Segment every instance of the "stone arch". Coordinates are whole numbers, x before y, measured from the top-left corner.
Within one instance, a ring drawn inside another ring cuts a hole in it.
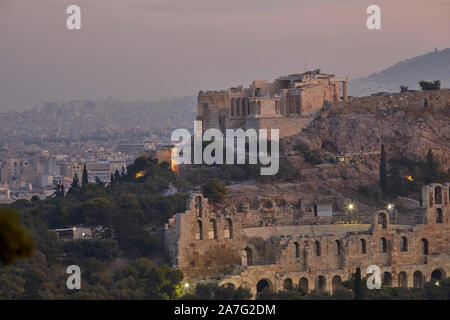
[[[424,286],[425,278],[421,272],[419,271],[415,271],[413,275],[413,287],[416,288],[423,288]]]
[[[387,242],[386,238],[382,237],[381,239],[380,237],[379,246],[379,252],[382,253],[386,253],[387,251]]]
[[[342,251],[341,242],[340,240],[335,240],[334,245],[334,252],[336,256],[340,256]]]
[[[435,204],[442,204],[442,187],[440,186],[436,186],[434,192],[435,190]]]
[[[230,217],[225,219],[224,232],[224,237],[225,239],[229,239],[233,238],[233,223]]]
[[[262,280],[258,281],[256,288],[257,289],[257,293],[260,293],[264,291],[264,290],[268,290],[272,291],[273,289],[272,282],[268,279],[264,278],[266,279],[260,279]]]
[[[375,227],[379,229],[381,224],[381,229],[388,229],[389,225],[389,214],[385,211],[380,211],[376,214],[375,221]]]
[[[208,235],[208,238],[212,240],[213,239],[217,239],[217,223],[215,219],[210,219]]]
[[[360,239],[360,244],[361,252],[362,254],[366,254],[367,252],[367,243],[365,239]]]
[[[332,292],[334,292],[341,287],[341,285],[342,281],[340,276],[337,275],[332,278]]]
[[[307,278],[303,277],[299,280],[299,284],[298,285],[301,290],[305,293],[308,293],[309,287],[309,283]]]
[[[196,230],[195,239],[198,240],[203,240],[203,228],[202,221],[198,220],[197,219],[196,226]]]
[[[389,288],[387,287],[392,287],[392,277],[390,273],[388,272],[384,272],[382,275],[382,287]]]
[[[400,239],[400,250],[401,252],[405,252],[408,251],[408,241],[407,237],[403,236]]]
[[[319,241],[314,241],[314,255],[317,256],[321,256],[321,245]]]
[[[291,278],[286,278],[283,282],[283,286],[284,290],[292,290],[293,288],[293,282]]]
[[[439,224],[443,223],[443,212],[441,208],[437,208],[436,211],[436,223]]]
[[[424,238],[423,237],[420,241],[421,245],[421,254],[424,255],[428,255],[429,253],[429,249],[428,240]]]
[[[399,273],[398,278],[398,287],[407,288],[408,286],[408,284],[407,273],[402,271],[402,272]]]
[[[322,291],[326,291],[326,280],[325,276],[321,275],[320,275],[316,277],[315,282],[315,290]]]
[[[253,265],[253,250],[249,247],[247,247],[243,250],[242,255],[242,265],[246,266],[250,266]]]
[[[439,268],[437,269],[435,269],[431,274],[431,279],[436,281],[440,281],[446,279],[446,276],[445,271]]]

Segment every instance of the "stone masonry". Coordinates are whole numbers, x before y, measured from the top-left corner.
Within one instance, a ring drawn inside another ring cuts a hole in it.
[[[204,131],[213,127],[221,130],[238,128],[247,129],[267,129],[276,128],[280,130],[280,137],[289,136],[299,132],[308,125],[313,118],[314,114],[323,108],[324,104],[342,101],[346,103],[348,99],[347,94],[348,78],[336,78],[331,74],[322,73],[319,69],[299,74],[294,74],[280,77],[272,83],[265,81],[255,80],[247,89],[240,86],[220,91],[200,91],[198,97],[198,115],[197,120],[202,121]],[[339,87],[342,82],[342,91]]]
[[[317,290],[335,291],[342,282],[349,279],[357,267],[361,268],[363,276],[368,265],[377,265],[381,268],[383,286],[422,287],[425,281],[432,279],[438,280],[447,276],[450,271],[449,221],[450,217],[450,183],[424,185],[422,192],[422,223],[407,225],[391,224],[389,212],[381,211],[374,213],[372,224],[335,224],[328,220],[318,220],[307,224],[298,222],[294,207],[287,210],[278,224],[275,216],[262,223],[261,217],[272,214],[271,207],[277,204],[242,204],[240,208],[230,207],[218,209],[200,194],[194,192],[189,201],[187,210],[172,217],[165,226],[165,247],[174,267],[179,268],[185,275],[187,282],[215,281],[248,287],[255,293],[266,288],[278,291],[298,286],[306,291]]]

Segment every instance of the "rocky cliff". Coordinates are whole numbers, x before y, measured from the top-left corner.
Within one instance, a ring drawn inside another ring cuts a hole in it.
[[[379,97],[354,98],[349,104],[335,104],[323,112],[300,134],[285,139],[283,143],[288,154],[294,146],[300,142],[307,144],[311,149],[319,150],[323,153],[336,155],[351,154],[364,154],[369,155],[380,150],[380,145],[384,143],[388,157],[399,157],[403,155],[413,159],[423,159],[430,148],[446,170],[450,169],[450,90],[397,94]]]

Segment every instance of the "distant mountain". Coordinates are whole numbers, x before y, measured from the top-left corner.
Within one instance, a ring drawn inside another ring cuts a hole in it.
[[[375,73],[368,76],[351,81],[349,85],[349,94],[355,96],[365,96],[373,93],[382,91],[391,92],[399,92],[401,84],[412,89],[419,89],[418,83],[422,80],[441,80],[441,88],[450,88],[450,47],[441,51],[437,50],[426,54],[402,61],[378,73]]]

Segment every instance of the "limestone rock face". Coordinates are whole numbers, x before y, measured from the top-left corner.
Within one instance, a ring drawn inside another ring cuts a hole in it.
[[[446,90],[400,94],[394,94],[390,96],[357,98],[352,100],[348,105],[336,104],[316,118],[307,129],[298,135],[287,138],[283,141],[286,151],[290,152],[295,144],[301,142],[308,145],[310,149],[319,150],[323,153],[338,155],[347,154],[378,152],[383,143],[389,158],[398,157],[402,155],[415,159],[423,159],[430,148],[437,159],[446,170],[450,168],[450,90]],[[378,169],[376,165],[371,169]]]

